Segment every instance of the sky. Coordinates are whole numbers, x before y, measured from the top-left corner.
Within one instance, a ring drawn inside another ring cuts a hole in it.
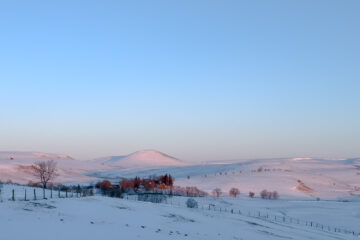
[[[67,154],[79,159],[90,159],[102,156],[127,154],[142,149],[155,149],[184,160],[202,161],[257,158],[308,157],[339,158],[360,157],[360,1],[309,0],[301,1],[276,0],[222,1],[201,0],[87,1],[52,1],[0,0],[0,151],[36,151]]]

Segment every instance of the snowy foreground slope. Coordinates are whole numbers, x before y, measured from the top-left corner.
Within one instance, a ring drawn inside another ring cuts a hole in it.
[[[348,233],[323,230],[319,227],[311,227],[288,221],[282,222],[280,216],[293,217],[293,222],[298,216],[302,222],[305,218],[304,214],[308,218],[317,216],[320,223],[336,225],[340,223],[349,229],[359,229],[360,207],[360,202],[349,202],[339,212],[335,210],[343,203],[333,202],[292,202],[270,201],[257,199],[249,200],[214,199],[197,199],[201,206],[197,209],[189,209],[183,206],[186,198],[174,198],[162,204],[135,201],[130,199],[109,198],[100,196],[80,198],[70,198],[22,201],[20,198],[13,202],[8,200],[10,190],[14,187],[16,192],[21,192],[25,187],[8,185],[4,187],[5,199],[0,204],[0,213],[1,239],[10,239],[14,240],[31,239],[43,240],[54,239],[85,239],[89,240],[108,239],[210,239],[349,239],[360,239],[358,236]],[[270,215],[277,214],[280,220],[276,221],[262,217],[257,217],[257,209],[263,214],[267,211]],[[222,212],[206,209],[209,204],[218,208],[222,207]],[[243,214],[237,214],[238,208],[242,209]],[[236,209],[232,214],[229,209]],[[327,219],[327,216],[332,216],[332,220]],[[325,215],[323,211],[328,211]],[[250,216],[246,213],[251,212]]]

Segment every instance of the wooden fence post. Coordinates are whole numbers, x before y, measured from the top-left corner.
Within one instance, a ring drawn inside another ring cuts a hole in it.
[[[34,189],[34,200],[37,200],[36,195],[36,189],[34,187],[33,191]]]
[[[50,193],[50,197],[53,198],[53,189],[52,187],[50,191],[52,191]]]
[[[24,201],[27,201],[27,197],[26,188],[25,190],[25,194]]]
[[[13,188],[12,193],[12,201],[15,201],[15,190]]]

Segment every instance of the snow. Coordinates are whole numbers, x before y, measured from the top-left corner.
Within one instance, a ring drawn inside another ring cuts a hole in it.
[[[175,185],[186,186],[195,186],[210,193],[214,189],[219,187],[226,193],[233,187],[239,188],[242,193],[246,195],[251,191],[257,194],[264,189],[271,191],[277,191],[281,198],[301,198],[314,199],[318,198],[331,199],[345,198],[360,195],[360,165],[358,159],[344,160],[310,159],[294,161],[294,158],[288,159],[261,159],[242,161],[231,163],[222,164],[220,163],[184,166],[168,167],[145,169],[132,169],[112,170],[87,173],[88,176],[111,180],[116,183],[123,177],[147,177],[151,175],[171,174],[175,179]],[[314,191],[305,191],[309,188]],[[303,183],[307,188],[301,187]]]
[[[101,163],[105,165],[116,166],[124,168],[146,168],[150,167],[171,166],[180,166],[185,164],[179,160],[164,153],[154,150],[143,150],[124,156],[113,156],[102,158],[96,159],[95,162]]]
[[[30,201],[6,201],[0,202],[0,213],[1,239],[11,239],[15,240],[26,239],[70,239],[86,239],[90,240],[107,239],[198,239],[304,239],[360,239],[352,234],[341,233],[332,231],[328,232],[315,227],[311,227],[289,222],[274,221],[247,215],[247,211],[255,212],[259,211],[277,215],[310,220],[316,219],[319,223],[335,226],[340,224],[354,230],[359,230],[359,202],[350,202],[344,203],[333,201],[276,201],[256,199],[204,198],[197,198],[200,208],[196,209],[187,209],[183,204],[187,198],[181,197],[174,197],[166,203],[159,204],[123,199],[96,196],[81,198],[67,198]],[[218,207],[227,207],[227,212],[222,212],[205,209],[211,203]],[[25,189],[22,186],[6,185],[4,189],[7,196],[13,187],[18,192]],[[246,214],[230,214],[229,208],[239,209]]]
[[[54,154],[34,152],[0,152],[0,180],[4,182],[9,181],[25,184],[30,181],[37,181],[25,168],[39,160],[53,160],[57,162],[59,176],[55,179],[55,183],[79,183],[94,182],[100,179],[108,179],[116,183],[123,177],[146,177],[153,175],[171,174],[175,179],[175,185],[184,186],[195,186],[210,193],[215,188],[220,187],[225,194],[233,187],[237,187],[246,196],[250,190],[257,194],[264,189],[278,192],[281,198],[300,198],[315,199],[319,197],[323,199],[337,199],[360,195],[360,158],[344,159],[292,158],[286,159],[265,159],[243,160],[228,162],[217,162],[200,164],[196,163],[190,164],[160,152],[153,150],[142,150],[126,156],[99,158],[95,160],[80,161],[63,154]]]
[[[18,152],[4,151],[0,153],[0,181],[6,182],[10,180],[13,182],[25,184],[36,179],[27,171],[27,167],[38,161],[47,161],[51,160],[56,161],[59,175],[55,180],[56,183],[88,182],[94,180],[94,178],[86,176],[84,173],[101,170],[112,169],[89,161],[80,161],[72,158],[72,157],[62,154],[54,154],[35,152]]]
[[[147,169],[149,168],[169,166],[181,166],[185,164],[181,161],[161,152],[153,150],[143,150],[124,156],[120,156],[106,157],[93,160],[87,160],[81,161],[64,154],[55,154],[36,152],[16,152],[6,151],[0,152],[0,181],[6,182],[10,180],[17,183],[25,184],[34,179],[32,175],[27,171],[22,170],[38,161],[47,161],[51,160],[56,161],[59,175],[55,180],[56,183],[68,183],[89,182],[97,179],[90,177],[88,173],[92,172],[125,169]]]

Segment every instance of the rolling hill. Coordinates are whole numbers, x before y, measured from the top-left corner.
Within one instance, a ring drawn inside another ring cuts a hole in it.
[[[218,162],[214,163],[196,164],[184,166],[167,167],[148,169],[133,169],[113,170],[88,173],[89,176],[105,179],[109,179],[116,182],[123,177],[147,177],[151,175],[170,174],[175,178],[175,184],[182,186],[195,186],[210,193],[213,189],[218,187],[222,189],[225,196],[232,187],[238,187],[245,198],[250,191],[258,193],[264,189],[279,192],[282,198],[294,197],[301,198],[328,198],[330,199],[348,197],[360,195],[360,176],[359,159],[343,160],[334,160],[306,158],[292,158],[288,159],[261,159],[237,161],[230,163],[224,163]]]
[[[154,167],[175,166],[181,166],[185,164],[183,162],[173,157],[161,152],[154,150],[141,150],[128,155],[122,156],[112,156],[96,159],[95,158],[94,162],[109,166],[127,168],[150,168]]]

